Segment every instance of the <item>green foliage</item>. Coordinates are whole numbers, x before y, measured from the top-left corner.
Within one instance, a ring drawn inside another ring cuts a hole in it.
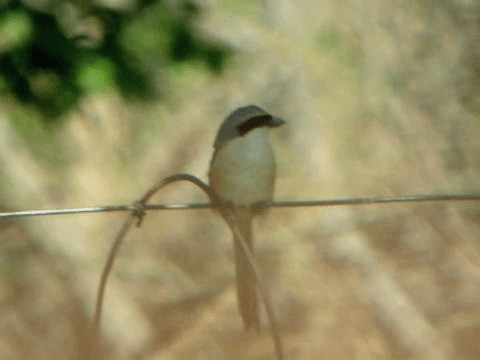
[[[80,88],[89,93],[100,92],[105,91],[114,84],[116,75],[116,68],[114,63],[110,59],[97,55],[90,56],[86,56],[78,62],[75,79]]]
[[[0,7],[0,91],[4,94],[12,94],[26,105],[31,104],[52,122],[75,105],[84,94],[106,91],[115,86],[125,97],[145,100],[159,97],[158,77],[152,76],[159,68],[171,66],[175,63],[196,60],[204,61],[215,73],[222,70],[228,54],[224,49],[206,43],[196,37],[192,24],[199,11],[192,3],[186,1],[182,8],[174,9],[161,0],[138,0],[136,10],[101,7],[90,2],[83,2],[82,7],[77,6],[78,1],[49,1],[50,7],[42,9],[31,9],[20,0],[12,0]]]
[[[14,10],[4,14],[0,19],[0,34],[3,34],[0,38],[0,53],[11,51],[26,45],[30,42],[33,35],[32,23],[30,18],[26,12],[22,10]]]

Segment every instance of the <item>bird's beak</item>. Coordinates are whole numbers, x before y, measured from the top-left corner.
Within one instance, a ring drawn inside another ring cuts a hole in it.
[[[286,123],[286,121],[281,118],[274,116],[272,116],[272,121],[270,126],[273,127],[278,127]]]

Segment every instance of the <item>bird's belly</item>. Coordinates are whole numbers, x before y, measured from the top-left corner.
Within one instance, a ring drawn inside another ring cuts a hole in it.
[[[223,200],[230,201],[237,205],[251,205],[259,202],[272,200],[273,195],[276,166],[273,152],[268,142],[260,144],[249,141],[248,137],[234,140],[218,152],[212,162],[209,176],[211,186]]]

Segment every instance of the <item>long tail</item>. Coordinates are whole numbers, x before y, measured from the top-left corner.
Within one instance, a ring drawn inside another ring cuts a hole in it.
[[[254,273],[238,239],[234,238],[236,270],[237,294],[240,313],[244,323],[246,331],[253,327],[258,331],[260,328],[260,322],[256,286],[256,281]],[[238,227],[252,253],[254,253],[252,233],[252,213],[250,209],[246,208],[237,208],[235,212]]]

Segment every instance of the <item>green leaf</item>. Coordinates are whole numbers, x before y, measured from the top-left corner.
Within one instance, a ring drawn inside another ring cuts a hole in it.
[[[110,88],[115,81],[116,67],[109,59],[99,56],[89,56],[78,64],[76,80],[79,87],[90,93],[97,92],[102,92]]]
[[[24,46],[29,43],[33,35],[33,30],[32,21],[29,15],[23,11],[11,11],[4,14],[4,16],[0,17],[0,54],[5,53]]]

